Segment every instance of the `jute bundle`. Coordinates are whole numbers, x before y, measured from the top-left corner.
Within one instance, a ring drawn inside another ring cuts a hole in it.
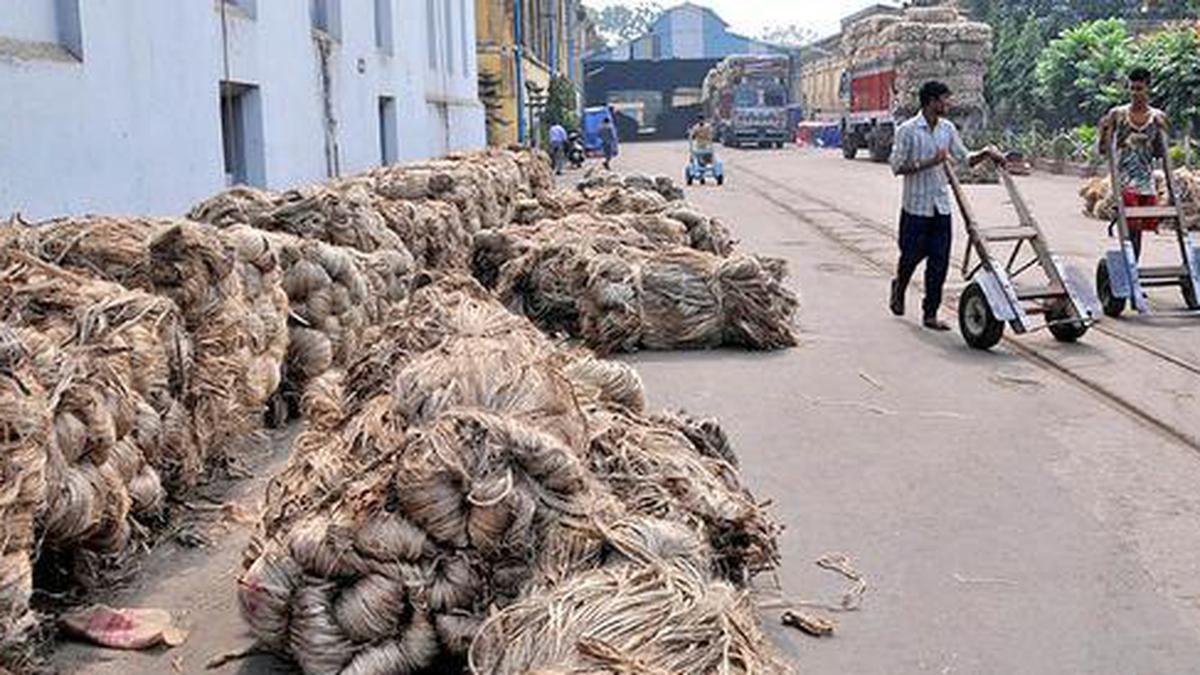
[[[757,626],[753,604],[747,593],[708,575],[708,551],[690,530],[652,519],[619,520],[603,528],[607,548],[612,551],[598,568],[579,572],[556,586],[539,589],[489,618],[470,647],[470,671],[476,675],[500,675],[532,673],[642,673],[656,675],[676,675],[710,673],[785,673],[790,671]]]
[[[196,391],[191,385],[194,369],[191,343],[175,304],[166,298],[128,289],[109,282],[84,277],[40,261],[26,254],[9,249],[0,252],[0,280],[9,292],[0,305],[0,319],[18,328],[31,328],[45,338],[37,341],[41,349],[33,349],[26,337],[26,347],[36,355],[47,355],[47,360],[34,359],[39,372],[57,372],[56,380],[75,383],[94,370],[98,379],[103,375],[111,391],[84,394],[80,406],[91,409],[104,403],[109,409],[82,416],[80,423],[94,417],[94,432],[79,432],[79,424],[67,420],[60,425],[63,437],[55,436],[70,461],[97,448],[103,458],[126,433],[111,434],[111,430],[131,432],[130,410],[140,428],[161,429],[160,450],[146,448],[146,458],[173,485],[193,485],[206,470],[211,448],[198,442],[195,419],[186,399]],[[56,354],[76,347],[78,351],[61,357]],[[122,424],[107,421],[115,415]]]
[[[400,307],[385,330],[396,340],[374,346],[343,375],[330,373],[312,382],[305,398],[306,413],[314,422],[298,439],[286,470],[270,484],[262,527],[247,551],[247,570],[238,585],[243,614],[255,635],[266,645],[297,660],[304,672],[412,672],[433,663],[451,664],[462,657],[491,607],[505,607],[533,590],[560,586],[604,563],[609,547],[606,523],[620,522],[626,511],[619,494],[637,496],[636,508],[661,510],[729,551],[745,551],[753,530],[721,539],[705,518],[738,511],[728,501],[742,498],[729,465],[710,456],[723,452],[720,433],[680,417],[669,423],[636,416],[645,401],[640,382],[628,366],[599,361],[585,352],[561,350],[526,320],[511,314],[468,278],[421,278],[411,301]],[[663,508],[646,502],[652,482],[665,494],[688,477],[724,491],[699,505],[685,491]],[[657,439],[645,451],[627,447],[645,437]],[[624,434],[613,429],[635,418],[639,427]],[[592,459],[607,461],[604,472],[591,471]],[[693,443],[680,427],[690,428],[701,443]],[[706,559],[705,575],[719,566]]]
[[[472,232],[504,225],[513,219],[515,204],[523,198],[534,198],[550,186],[548,162],[535,160],[533,152],[523,153],[530,161],[521,161],[518,154],[503,150],[489,150],[476,153],[468,153],[416,164],[381,167],[365,175],[375,192],[384,199],[406,201],[438,200],[452,204],[458,209],[466,230]]]
[[[275,207],[278,197],[275,193],[247,186],[236,186],[198,204],[189,212],[188,217],[194,220],[209,223],[222,228],[238,224],[255,224]]]
[[[238,240],[206,225],[181,220],[130,218],[89,217],[53,220],[9,230],[25,248],[41,258],[118,283],[168,297],[180,308],[194,345],[195,361],[192,384],[186,403],[197,419],[198,442],[220,453],[260,427],[265,406],[278,387],[280,368],[287,346],[287,300],[281,287],[277,254],[261,240]]]
[[[630,513],[678,522],[699,535],[713,552],[713,572],[725,579],[744,584],[754,574],[776,568],[779,562],[777,546],[778,527],[763,511],[739,482],[734,464],[713,454],[729,452],[728,447],[720,448],[706,443],[712,436],[693,442],[699,428],[691,426],[692,437],[685,433],[683,419],[648,418],[614,406],[589,406],[587,418],[592,437],[587,454],[587,463],[593,474],[609,487]]]
[[[470,244],[473,233],[468,222],[452,204],[435,200],[419,201],[400,201],[376,198],[375,207],[390,229],[400,238],[420,269],[439,270],[462,270],[467,265],[470,254]]]
[[[521,254],[503,264],[495,275],[497,295],[511,308],[529,317],[545,330],[582,336],[589,347],[604,352],[652,349],[707,348],[726,345],[760,349],[777,349],[795,345],[793,319],[798,303],[793,293],[783,283],[786,271],[781,261],[741,255],[723,258],[686,248],[644,249],[603,237],[581,238],[568,235],[564,242],[541,246],[526,241],[524,247],[496,240],[482,244],[502,251],[490,257],[501,257],[506,247]],[[477,269],[488,279],[487,256],[477,262]]]
[[[131,532],[131,517],[155,516],[162,510],[166,495],[158,472],[149,462],[161,459],[171,449],[164,447],[164,426],[168,423],[130,386],[133,364],[109,344],[57,347],[64,336],[21,327],[18,332],[30,351],[32,367],[42,386],[52,393],[52,434],[43,449],[46,454],[47,498],[40,516],[42,548],[69,558],[74,565],[86,565],[85,555],[119,553],[127,547]]]
[[[684,248],[644,255],[622,248],[618,253],[595,257],[589,264],[587,285],[580,299],[581,335],[589,346],[602,352],[650,349],[710,348],[724,345],[758,349],[779,349],[796,345],[793,323],[798,300],[783,284],[786,271],[782,261],[742,255],[721,258]]]
[[[26,347],[11,327],[0,323],[0,667],[20,671],[26,663],[30,650],[30,635],[38,623],[28,604],[33,588],[32,562],[35,539],[35,518],[46,499],[46,446],[50,438],[52,421],[49,397],[33,370]]]
[[[301,515],[264,544],[238,583],[242,612],[253,633],[267,646],[292,656],[306,673],[408,673],[464,654],[489,605],[511,602],[543,565],[560,570],[561,561],[597,555],[599,544],[585,531],[572,536],[570,521],[583,522],[596,507],[588,475],[571,449],[549,435],[509,418],[476,409],[444,412],[423,426],[389,433],[348,425],[349,438],[390,439],[394,443],[371,449],[382,452],[365,465],[347,454],[347,475],[363,476],[330,501],[330,507]],[[386,425],[397,418],[375,418],[370,406],[365,417]]]
[[[380,323],[394,305],[407,297],[414,262],[404,249],[382,249],[369,253],[281,233],[262,231],[241,224],[224,229],[222,234],[238,243],[239,250],[270,250],[277,260],[282,293],[289,308],[288,338],[282,372],[282,389],[285,398],[295,409],[306,382],[335,366],[345,366],[369,338],[369,329]],[[281,377],[278,368],[274,376]]]
[[[1090,217],[1108,221],[1116,217],[1116,203],[1111,188],[1111,182],[1107,176],[1089,178],[1080,186],[1079,194],[1083,202],[1083,212]],[[1200,174],[1185,168],[1175,169],[1175,186],[1177,199],[1182,208],[1186,226],[1193,229],[1200,228]],[[1154,176],[1159,202],[1165,204],[1169,199],[1164,173],[1156,170]]]
[[[188,218],[225,227],[239,223],[270,231],[283,232],[300,237],[369,252],[381,249],[402,249],[403,244],[398,236],[388,228],[386,223],[375,207],[370,191],[362,185],[354,183],[308,186],[270,195],[271,208],[262,208],[267,194],[238,188],[214,196],[195,206],[189,213]],[[245,215],[250,222],[238,220]]]

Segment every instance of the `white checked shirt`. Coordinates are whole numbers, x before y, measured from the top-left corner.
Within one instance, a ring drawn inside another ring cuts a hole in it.
[[[961,162],[967,162],[968,153],[954,124],[945,118],[939,119],[936,128],[930,129],[928,122],[923,114],[919,114],[901,124],[896,131],[890,163],[894,172],[905,166],[929,160],[935,157],[939,149],[947,149],[951,157]],[[937,214],[951,214],[951,200],[948,187],[948,181],[942,166],[903,176],[903,210],[912,215],[931,217]]]

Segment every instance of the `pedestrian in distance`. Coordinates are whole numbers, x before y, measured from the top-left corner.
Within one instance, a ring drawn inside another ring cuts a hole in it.
[[[1164,112],[1149,105],[1151,74],[1147,68],[1138,67],[1131,71],[1128,78],[1130,102],[1112,109],[1101,118],[1098,127],[1099,154],[1107,159],[1115,135],[1117,154],[1115,159],[1120,187],[1113,190],[1127,207],[1154,206],[1159,202],[1153,174],[1155,161],[1163,157],[1166,150],[1162,141],[1167,127],[1167,117]],[[1143,231],[1157,230],[1158,221],[1154,219],[1129,219],[1128,225],[1135,258],[1140,258]]]
[[[714,136],[713,128],[702,114],[700,115],[695,123],[689,131],[689,138],[692,143],[693,149],[698,155],[704,155],[710,162],[712,156]]]
[[[567,133],[564,127],[560,123],[555,123],[549,128],[548,137],[551,157],[554,170],[557,175],[562,175],[565,161],[567,138]]]
[[[974,166],[987,159],[1000,163],[1005,161],[1004,155],[993,146],[972,154],[967,151],[955,125],[945,117],[952,105],[951,91],[943,82],[929,81],[922,86],[919,93],[921,112],[897,127],[890,163],[894,174],[903,178],[903,195],[899,231],[900,256],[896,276],[891,283],[890,310],[897,316],[903,316],[906,310],[905,291],[918,265],[925,260],[925,296],[923,304],[923,325],[930,330],[945,331],[950,329],[937,315],[948,270],[952,239],[951,224],[951,197],[944,165],[951,159]]]
[[[617,149],[617,136],[615,128],[611,120],[607,115],[601,122],[598,132],[602,147],[604,159],[603,165],[606,170],[611,170],[611,159],[616,155]]]

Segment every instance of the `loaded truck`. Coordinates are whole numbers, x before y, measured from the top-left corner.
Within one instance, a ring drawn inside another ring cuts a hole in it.
[[[887,161],[890,156],[896,125],[919,112],[918,90],[925,81],[937,78],[952,89],[952,107],[949,117],[966,133],[986,125],[987,106],[984,97],[984,77],[991,52],[992,29],[985,24],[965,20],[952,6],[909,7],[901,14],[892,12],[867,14],[844,24],[841,47],[847,63],[838,87],[844,109],[840,123],[843,155],[853,160],[860,150],[866,150],[874,161]]]
[[[791,141],[793,132],[789,127],[789,100],[791,89],[791,58],[786,55],[736,55],[725,58],[707,74],[702,86],[702,103],[706,114],[714,128],[716,139],[728,147],[751,145],[781,148],[785,142]]]

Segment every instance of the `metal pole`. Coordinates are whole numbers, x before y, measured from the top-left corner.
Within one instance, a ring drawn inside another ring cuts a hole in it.
[[[518,133],[518,143],[524,144],[526,136],[526,128],[524,114],[525,103],[522,68],[522,45],[523,41],[522,10],[523,0],[513,0],[514,12],[514,52],[515,74],[515,84],[517,100],[516,110]]]
[[[557,55],[558,53],[556,39],[559,9],[564,0],[551,0],[551,6],[548,13],[548,26],[550,69],[550,73],[552,78],[557,76],[559,72]]]

